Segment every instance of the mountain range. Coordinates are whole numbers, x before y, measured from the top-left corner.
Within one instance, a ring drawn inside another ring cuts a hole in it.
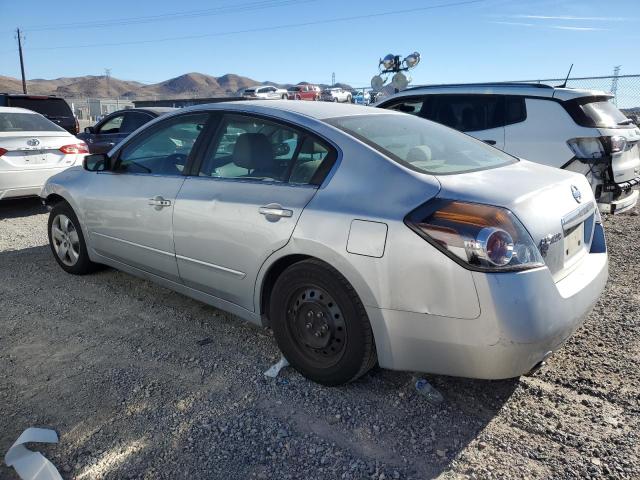
[[[235,74],[227,74],[217,77],[196,72],[192,72],[154,84],[145,84],[136,81],[122,80],[113,77],[99,76],[64,77],[50,80],[42,79],[33,79],[26,81],[29,94],[46,95],[54,95],[67,98],[81,98],[85,97],[102,98],[112,98],[116,97],[132,99],[155,98],[188,98],[226,96],[236,95],[242,89],[257,85],[268,84],[286,88],[293,84],[280,84],[273,82],[261,82]],[[15,93],[22,93],[22,84],[20,79],[0,75],[0,92]],[[335,84],[347,88],[351,88],[344,84]]]

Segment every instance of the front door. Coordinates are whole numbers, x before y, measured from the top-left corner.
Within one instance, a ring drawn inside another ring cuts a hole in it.
[[[208,118],[207,113],[193,113],[170,118],[135,137],[115,155],[115,164],[112,171],[97,173],[86,189],[84,217],[91,239],[91,245],[98,254],[140,269],[179,282],[173,242],[173,212],[177,196],[185,178],[183,173]]]
[[[274,252],[287,244],[302,211],[315,194],[321,165],[335,156],[333,149],[311,135],[292,127],[257,117],[228,114],[221,121],[217,136],[205,155],[195,175],[187,178],[179,194],[174,214],[174,236],[178,268],[184,284],[240,306],[254,312],[253,296],[257,274],[264,261]]]

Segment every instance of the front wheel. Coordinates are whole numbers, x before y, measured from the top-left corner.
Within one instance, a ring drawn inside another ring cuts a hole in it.
[[[68,273],[72,274],[81,275],[95,271],[100,266],[92,262],[89,258],[85,241],[78,219],[70,205],[65,202],[60,202],[54,206],[50,213],[48,223],[48,234],[50,246],[55,259],[60,266]]]
[[[331,386],[344,384],[359,378],[374,366],[377,360],[373,333],[364,307],[354,289],[345,278],[329,266],[317,260],[306,260],[295,264],[284,271],[277,280],[272,292],[269,313],[274,336],[282,352],[293,367],[306,377],[316,382]]]

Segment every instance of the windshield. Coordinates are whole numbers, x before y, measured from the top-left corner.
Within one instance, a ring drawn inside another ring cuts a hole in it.
[[[66,131],[39,114],[27,113],[0,113],[0,132],[20,132],[24,131],[28,132],[51,131]]]
[[[588,118],[593,121],[595,127],[608,128],[614,128],[627,125],[633,126],[632,121],[625,116],[614,104],[607,100],[599,100],[582,104],[581,109]]]
[[[300,87],[291,87],[287,90],[290,91],[300,91]]]
[[[396,114],[376,114],[334,118],[325,121],[362,141],[394,160],[419,172],[437,175],[463,173],[497,167],[515,162],[516,158],[459,132],[430,121],[412,115]]]

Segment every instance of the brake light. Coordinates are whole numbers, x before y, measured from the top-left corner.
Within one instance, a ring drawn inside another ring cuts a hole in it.
[[[67,145],[60,147],[60,151],[65,154],[85,154],[89,153],[87,145],[83,142],[80,143]]]
[[[0,156],[3,156],[6,152],[7,154],[7,150],[3,148],[0,148]]]
[[[567,144],[577,158],[584,161],[599,161],[606,160],[608,156],[622,152],[627,148],[627,142],[625,138],[621,136],[605,136],[603,137],[588,137],[574,138],[568,141]]]
[[[485,271],[506,271],[521,270],[539,267],[544,265],[543,259],[533,240],[522,224],[509,210],[494,206],[441,199],[437,199],[427,203],[410,213],[405,219],[405,224],[425,239],[459,263],[468,268]]]

